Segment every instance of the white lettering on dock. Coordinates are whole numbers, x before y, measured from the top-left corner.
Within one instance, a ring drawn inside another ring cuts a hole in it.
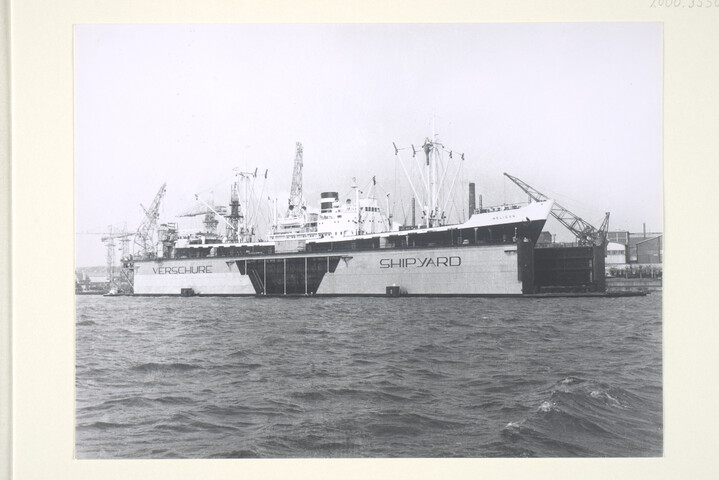
[[[201,274],[199,273],[207,274],[212,274],[212,265],[206,265],[204,266],[183,266],[161,267],[153,268],[153,273],[163,275],[168,274]]]

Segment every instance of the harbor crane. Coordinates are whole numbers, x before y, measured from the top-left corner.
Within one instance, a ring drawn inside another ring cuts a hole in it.
[[[194,194],[195,198],[198,204],[186,211],[177,215],[179,217],[192,217],[204,215],[203,224],[205,228],[205,234],[212,235],[216,235],[219,222],[216,217],[224,217],[226,213],[225,207],[214,205],[214,201],[210,199],[209,202],[202,199],[199,194]],[[230,224],[225,219],[225,223]]]
[[[180,217],[190,217],[205,215],[203,222],[207,233],[213,235],[217,234],[218,217],[222,219],[226,225],[226,239],[227,243],[250,242],[255,234],[254,226],[248,225],[252,183],[258,176],[258,168],[251,172],[243,171],[234,167],[235,181],[231,184],[230,209],[229,215],[225,206],[216,206],[213,201],[208,202],[202,199],[199,194],[195,194],[198,205],[178,215]],[[268,170],[265,170],[264,179],[267,180]]]
[[[569,230],[576,237],[578,245],[589,246],[595,246],[606,247],[607,239],[607,232],[610,213],[606,212],[604,219],[601,225],[598,229],[578,216],[559,204],[555,201],[550,214]],[[531,186],[519,179],[506,173],[503,174],[522,189],[534,201],[544,201],[549,200],[549,198]]]
[[[289,200],[287,217],[297,218],[303,216],[302,208],[303,204],[302,191],[302,180],[303,158],[303,147],[301,142],[296,142],[296,154],[294,164],[292,180]]]
[[[159,215],[159,208],[162,200],[166,192],[166,183],[163,183],[148,209],[146,209],[141,205],[144,211],[145,215],[135,235],[134,243],[135,251],[135,255],[140,255],[144,258],[153,258],[157,255],[156,248],[155,232]]]
[[[119,229],[115,228],[110,224],[104,232],[91,231],[79,232],[78,235],[101,235],[101,240],[106,248],[106,278],[110,290],[116,290],[115,275],[115,253],[117,245],[116,240],[119,240],[120,244],[121,257],[123,266],[129,258],[129,242],[134,233],[127,231],[126,227]],[[120,272],[130,284],[132,283],[124,268]]]

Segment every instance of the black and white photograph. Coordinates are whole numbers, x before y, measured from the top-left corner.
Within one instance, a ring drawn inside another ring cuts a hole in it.
[[[661,22],[566,22],[562,23],[84,23],[73,27],[75,270],[75,459],[252,459],[662,457],[664,453],[663,260],[663,27]]]

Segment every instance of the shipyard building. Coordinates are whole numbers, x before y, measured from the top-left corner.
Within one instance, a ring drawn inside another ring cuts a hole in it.
[[[631,233],[627,231],[611,231],[607,233],[607,238],[612,248],[608,247],[608,264],[625,264],[656,265],[662,263],[663,255],[663,237],[662,233],[651,232]],[[612,262],[609,261],[609,253],[611,249],[613,253]],[[621,251],[624,250],[624,261],[620,261]]]

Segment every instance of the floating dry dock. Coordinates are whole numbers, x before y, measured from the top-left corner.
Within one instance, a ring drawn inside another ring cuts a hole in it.
[[[337,192],[323,192],[320,196],[320,209],[306,207],[302,195],[302,146],[298,142],[290,197],[286,213],[280,218],[275,202],[274,222],[265,240],[257,240],[253,234],[255,228],[242,223],[252,216],[242,209],[253,202],[240,200],[237,192],[246,191],[238,183],[251,177],[241,174],[232,189],[229,213],[225,215],[226,233],[222,236],[216,229],[221,211],[209,205],[198,211],[205,215],[206,231],[184,236],[176,224],[162,224],[159,229],[159,247],[145,248],[144,254],[127,263],[136,295],[182,295],[332,296],[353,295],[376,296],[530,296],[585,295],[600,296],[606,292],[603,246],[556,247],[537,247],[540,234],[555,205],[554,201],[535,194],[531,203],[485,207],[474,208],[474,190],[470,188],[470,217],[462,223],[448,225],[445,207],[451,198],[442,196],[441,187],[447,176],[447,159],[465,157],[428,138],[420,149],[412,148],[413,159],[423,171],[423,185],[413,186],[412,221],[402,226],[384,213],[374,193],[374,177],[365,191],[352,185],[353,194],[341,199]],[[414,211],[415,199],[419,205],[421,218],[415,223]],[[402,150],[395,146],[396,156]]]
[[[135,264],[135,295],[174,295],[347,296],[529,296],[534,297],[567,296],[618,296],[606,291],[603,248],[599,246],[565,247],[535,247],[531,238],[522,236],[515,242],[488,244],[465,241],[467,235],[474,236],[474,227],[421,238],[431,246],[418,244],[419,240],[410,238],[418,233],[391,236],[382,243],[379,238],[370,246],[351,241],[327,243],[321,249],[311,242],[305,245],[303,252],[277,254],[269,252],[262,245],[206,256],[196,252],[180,258],[141,262]],[[447,245],[436,244],[442,237],[446,238]]]

